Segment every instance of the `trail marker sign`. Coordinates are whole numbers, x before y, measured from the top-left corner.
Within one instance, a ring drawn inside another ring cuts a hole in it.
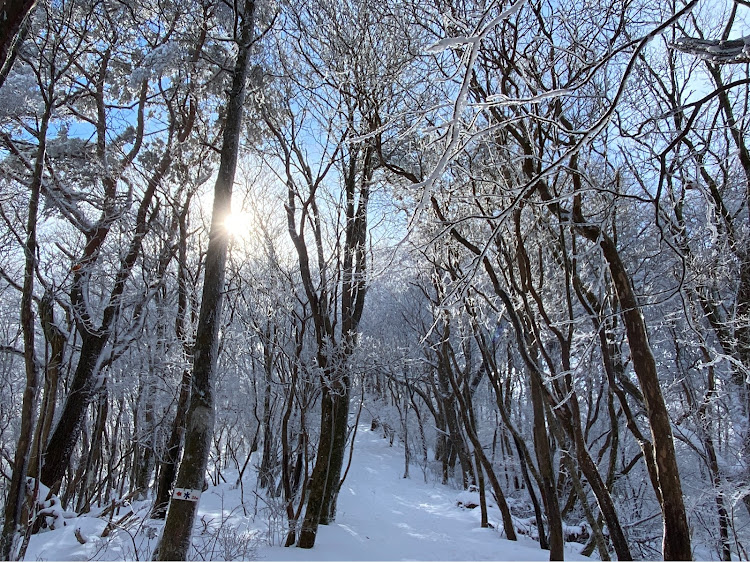
[[[190,489],[182,488],[175,488],[172,495],[173,498],[178,499],[189,501],[197,502],[199,499],[201,494],[201,490]]]

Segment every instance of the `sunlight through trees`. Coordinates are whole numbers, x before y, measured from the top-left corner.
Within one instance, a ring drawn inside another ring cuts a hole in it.
[[[6,1],[0,9],[0,471],[4,522],[0,543],[3,559],[21,559],[44,535],[74,526],[76,540],[94,559],[116,543],[119,559],[248,558],[262,523],[266,542],[314,549],[321,526],[347,523],[337,504],[355,459],[357,427],[368,427],[403,452],[403,479],[450,486],[479,510],[478,525],[512,541],[531,536],[550,560],[563,559],[572,547],[600,559],[747,559],[750,536],[750,94],[747,2],[490,1],[249,0],[241,4],[205,0],[56,0],[52,2]],[[240,499],[213,518],[201,512],[207,490],[230,484]],[[86,516],[108,521],[95,542],[76,523]]]

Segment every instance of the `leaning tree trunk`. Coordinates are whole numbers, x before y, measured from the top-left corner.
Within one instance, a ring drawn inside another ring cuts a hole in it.
[[[601,476],[597,467],[589,452],[580,423],[580,414],[577,404],[578,398],[575,391],[571,390],[569,403],[558,409],[558,416],[569,435],[573,440],[575,455],[578,465],[586,479],[596,499],[607,526],[612,544],[620,561],[633,559],[613,501],[610,492]]]
[[[214,383],[223,297],[228,240],[223,224],[225,218],[231,210],[231,199],[242,130],[243,112],[255,17],[255,0],[246,0],[243,11],[236,63],[233,71],[231,88],[228,94],[226,117],[218,175],[215,185],[211,228],[206,256],[203,294],[194,348],[194,362],[192,380],[192,395],[188,411],[184,455],[176,481],[176,489],[202,490],[214,428]],[[159,560],[187,560],[198,502],[184,499],[178,499],[170,504],[161,541],[156,554]]]
[[[471,442],[481,466],[477,465],[477,471],[484,469],[493,490],[497,503],[502,515],[504,531],[507,539],[513,541],[517,540],[512,515],[507,501],[494,471],[492,464],[487,457],[477,435],[475,426],[472,422],[473,413],[471,402],[471,397],[463,397],[455,377],[450,376],[450,383],[456,399],[456,405],[466,430],[467,436]]]
[[[645,322],[631,285],[629,276],[613,240],[598,227],[587,224],[581,212],[580,196],[575,196],[573,214],[576,231],[600,247],[608,265],[621,308],[634,369],[642,390],[649,422],[657,467],[658,483],[663,520],[663,555],[665,560],[690,560],[692,556],[690,534],[684,503],[669,414],[661,391],[655,359],[649,343]]]
[[[135,222],[135,230],[125,256],[121,261],[99,327],[91,326],[91,319],[83,314],[79,320],[79,330],[82,342],[78,362],[67,397],[61,411],[60,416],[43,453],[44,461],[40,476],[43,483],[54,491],[58,490],[78,441],[84,421],[86,410],[102,384],[102,378],[98,377],[107,344],[114,331],[120,311],[121,299],[132,271],[141,252],[143,240],[149,229],[149,210],[158,186],[170,167],[172,160],[172,152],[166,151],[148,182],[148,186],[139,205]],[[88,269],[95,263],[109,230],[101,226],[88,241],[81,260],[76,265],[71,296],[74,307],[83,307],[85,285],[90,282]]]
[[[44,461],[40,475],[41,481],[54,492],[59,491],[62,480],[69,465],[85,420],[85,412],[99,388],[100,382],[94,375],[98,369],[101,356],[108,336],[91,333],[86,333],[83,338],[78,364],[72,379],[70,390],[59,419],[51,435],[43,455]]]

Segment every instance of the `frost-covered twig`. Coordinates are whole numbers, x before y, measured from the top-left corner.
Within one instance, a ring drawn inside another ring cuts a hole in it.
[[[738,64],[750,62],[750,35],[736,39],[728,40],[711,40],[688,37],[682,37],[670,44],[670,47],[684,53],[695,55],[705,60],[718,64]]]
[[[472,76],[472,70],[478,56],[482,40],[498,25],[521,9],[526,0],[517,0],[514,4],[494,18],[477,33],[472,36],[451,37],[442,39],[431,46],[426,50],[431,53],[437,53],[454,46],[463,45],[469,45],[469,51],[464,55],[466,70],[458,93],[454,102],[452,116],[447,125],[448,130],[446,134],[448,141],[438,162],[428,177],[414,187],[424,190],[414,216],[413,223],[415,225],[415,219],[421,215],[431,195],[435,184],[457,152],[461,133],[461,115],[467,106]]]

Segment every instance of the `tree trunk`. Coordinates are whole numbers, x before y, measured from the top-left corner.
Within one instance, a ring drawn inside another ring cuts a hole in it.
[[[288,229],[298,255],[303,285],[312,309],[316,332],[318,364],[325,374],[322,378],[321,435],[310,484],[307,508],[298,543],[299,548],[312,548],[315,542],[318,524],[329,524],[335,517],[338,494],[342,484],[341,472],[346,454],[351,383],[346,364],[357,344],[357,331],[362,314],[366,290],[366,263],[367,211],[370,185],[375,165],[373,147],[367,144],[360,159],[359,150],[353,150],[344,164],[343,176],[346,199],[345,214],[346,218],[341,271],[341,343],[339,349],[336,344],[336,319],[327,306],[333,298],[327,293],[325,267],[320,265],[321,295],[317,293],[312,280],[307,249],[304,239],[297,231],[295,225],[295,194],[290,187],[287,209]],[[319,263],[324,262],[320,223],[315,223],[315,237]],[[311,190],[311,205],[317,205],[313,190]]]
[[[634,369],[642,390],[649,422],[657,467],[657,473],[664,527],[663,554],[665,560],[690,560],[692,556],[690,534],[684,503],[669,414],[661,390],[655,361],[649,342],[645,323],[631,285],[629,276],[612,239],[598,227],[586,225],[580,210],[580,196],[575,197],[573,213],[577,231],[600,247],[607,262],[621,308]]]
[[[496,368],[495,361],[489,361],[493,358],[484,346],[480,346],[484,359],[490,367],[488,371],[488,377],[494,389],[497,407],[504,425],[511,434],[517,451],[523,480],[526,485],[533,506],[539,534],[541,548],[548,550],[549,546],[544,528],[542,509],[540,505],[529,474],[530,470],[533,471],[534,478],[541,491],[541,478],[533,466],[530,453],[527,446],[512,423],[508,406],[503,401],[504,394]],[[510,453],[509,443],[507,448]]]
[[[549,435],[547,431],[543,394],[537,377],[532,373],[529,377],[530,381],[533,415],[533,426],[534,444],[540,476],[542,481],[542,497],[547,517],[549,532],[548,542],[550,551],[549,560],[564,560],[564,542],[562,528],[562,522],[552,459],[549,443]],[[543,528],[539,530],[540,535],[545,532]]]
[[[215,184],[211,228],[206,256],[203,293],[194,350],[194,361],[191,398],[188,412],[184,455],[177,478],[176,487],[192,490],[202,490],[211,444],[215,418],[214,405],[214,383],[223,297],[228,238],[223,225],[224,220],[231,210],[231,199],[238,158],[248,73],[255,18],[255,0],[246,0],[241,18],[240,36],[238,40],[238,51],[227,102],[226,117],[218,176]],[[159,560],[187,560],[198,502],[181,499],[170,503],[161,541],[156,554]]]
[[[351,382],[349,375],[332,375],[332,389],[325,385],[322,399],[321,432],[316,459],[311,478],[306,513],[300,532],[298,547],[303,548],[313,548],[319,524],[327,525],[334,520],[341,475],[346,449]]]
[[[579,425],[577,429],[573,426],[575,419],[570,424],[574,439],[576,456],[578,465],[586,478],[597,500],[600,509],[609,530],[610,538],[617,554],[618,560],[633,560],[632,555],[620,523],[614,503],[608,490],[589,452]],[[570,400],[577,400],[575,394]]]
[[[503,526],[507,539],[513,541],[517,540],[512,515],[499,482],[497,478],[491,463],[484,452],[483,448],[476,433],[476,429],[472,423],[472,405],[469,398],[462,396],[457,382],[452,375],[449,381],[451,385],[456,399],[456,404],[462,419],[468,437],[474,449],[475,454],[485,471],[493,491],[503,519]],[[481,470],[480,465],[476,469]]]
[[[274,467],[278,464],[273,448],[272,409],[271,401],[272,387],[273,358],[272,336],[273,328],[268,324],[263,345],[264,363],[264,383],[263,410],[261,423],[262,429],[262,455],[259,476],[260,486],[274,494]]]
[[[716,389],[714,368],[710,361],[710,355],[705,346],[701,345],[703,358],[708,366],[708,376],[706,393],[700,404],[696,407],[692,392],[685,380],[682,384],[689,407],[696,410],[698,434],[706,454],[706,461],[714,490],[718,519],[719,534],[721,547],[721,560],[726,561],[731,561],[731,544],[729,539],[730,519],[725,503],[724,493],[722,489],[722,477],[715,444],[712,435],[712,417],[708,409],[716,399],[717,393]]]
[[[154,505],[151,515],[153,519],[165,519],[170,499],[170,495],[177,473],[177,468],[183,448],[187,411],[189,407],[192,373],[191,368],[184,368],[182,373],[176,412],[162,462],[160,467]],[[188,253],[187,249],[188,227],[187,216],[193,194],[188,194],[178,218],[178,266],[177,279],[178,291],[177,314],[175,320],[175,335],[182,345],[183,358],[186,363],[192,363],[192,346],[188,343],[192,338],[187,332],[190,295],[188,280]]]
[[[98,372],[100,357],[106,341],[105,335],[86,334],[83,338],[79,361],[73,377],[69,393],[62,410],[59,420],[52,433],[44,454],[44,462],[41,472],[41,481],[55,493],[59,491],[62,479],[70,463],[70,459],[77,443],[85,417],[85,413],[93,397],[100,387],[100,381],[92,374]]]
[[[479,455],[475,453],[475,461],[479,495],[481,515],[480,528],[489,528],[488,512],[487,508],[485,484],[484,473]]]
[[[40,452],[44,451],[52,428],[57,400],[57,395],[62,363],[66,342],[66,336],[55,323],[54,308],[54,296],[50,293],[45,293],[39,304],[39,315],[46,341],[50,349],[48,362],[45,368],[45,377],[40,417],[32,449],[28,475],[38,479],[41,462]]]
[[[155,389],[151,380],[153,373],[149,371],[146,375],[147,380],[143,382],[138,402],[138,409],[143,411],[143,423],[136,423],[136,432],[134,445],[137,450],[137,460],[135,464],[132,488],[138,491],[134,499],[141,502],[147,498],[151,477],[156,461],[154,448],[157,428],[155,424],[154,403]]]
[[[20,434],[16,446],[12,476],[6,500],[3,530],[0,539],[0,554],[4,560],[9,560],[13,552],[17,529],[21,523],[21,516],[26,498],[26,480],[33,437],[39,381],[38,370],[35,354],[35,325],[32,305],[37,259],[37,220],[46,149],[47,134],[51,113],[51,99],[44,110],[38,137],[39,144],[35,160],[33,177],[31,181],[24,252],[25,261],[20,314],[21,326],[23,334],[26,381],[22,403]],[[9,16],[8,11],[14,6],[6,6],[2,15]],[[8,22],[2,21],[0,26],[6,26]]]
[[[71,383],[70,390],[44,453],[44,464],[41,471],[41,479],[54,493],[58,490],[80,435],[86,410],[101,385],[99,374],[104,356],[104,350],[114,330],[119,314],[122,296],[134,266],[141,252],[143,240],[149,229],[149,210],[158,186],[170,167],[172,160],[172,152],[167,150],[149,179],[147,188],[139,205],[135,221],[135,230],[125,255],[121,261],[98,328],[94,328],[86,314],[80,311],[78,320],[81,339],[81,348],[78,363]],[[88,270],[95,263],[108,232],[108,227],[100,226],[93,235],[87,236],[88,242],[75,271],[71,292],[72,307],[86,310],[84,303],[85,285],[91,280]],[[110,184],[115,179],[108,177],[104,180]]]
[[[346,446],[348,434],[348,425],[350,401],[351,383],[348,376],[344,375],[342,394],[338,394],[334,397],[333,406],[333,421],[334,425],[333,446],[330,459],[330,470],[328,471],[326,487],[327,493],[324,498],[320,523],[325,525],[329,524],[335,520],[338,496],[340,490],[342,470],[347,450]]]
[[[457,416],[457,398],[450,386],[452,377],[449,355],[448,328],[446,324],[446,330],[438,357],[438,364],[436,370],[439,394],[439,398],[442,402],[445,419],[449,434],[449,442],[454,455],[457,455],[460,462],[462,473],[461,483],[464,489],[468,488],[470,478],[474,480],[472,465],[464,438],[461,432]]]
[[[330,391],[324,384],[321,402],[321,421],[320,436],[316,458],[309,484],[307,506],[304,520],[301,527],[298,545],[301,548],[312,548],[315,542],[318,524],[320,523],[323,510],[323,504],[328,482],[328,465],[331,460],[331,451],[333,447],[333,400],[330,395]]]
[[[185,430],[185,422],[190,399],[191,379],[191,369],[184,369],[183,372],[175,418],[172,425],[170,436],[167,442],[163,460],[159,470],[159,476],[153,509],[150,517],[156,519],[165,519],[172,487],[177,474],[177,465],[182,449]]]
[[[549,550],[549,544],[544,528],[544,522],[542,510],[531,480],[529,476],[528,463],[520,442],[514,435],[514,439],[519,458],[519,462],[523,480],[526,485],[533,508],[534,508],[535,518],[539,532],[540,549]]]
[[[88,454],[81,461],[83,467],[81,483],[75,510],[79,513],[89,513],[94,494],[96,485],[96,475],[97,469],[102,461],[102,450],[105,430],[108,414],[107,386],[103,385],[99,392],[95,418],[93,434],[91,438],[91,445],[88,449]]]
[[[346,197],[345,213],[346,221],[344,243],[344,256],[341,273],[342,277],[341,306],[341,330],[343,347],[341,361],[340,384],[334,397],[333,410],[333,442],[326,488],[327,492],[323,502],[321,524],[328,524],[335,519],[338,496],[342,482],[342,469],[346,453],[351,387],[351,378],[348,372],[348,360],[358,343],[357,331],[363,313],[366,291],[366,262],[368,222],[367,218],[370,189],[375,167],[375,152],[372,144],[366,143],[362,149],[350,153],[344,175],[344,189]]]
[[[0,88],[10,71],[23,38],[28,29],[28,19],[32,14],[37,0],[5,0],[0,10]]]
[[[592,535],[590,545],[598,550],[600,560],[607,561],[611,559],[602,530],[600,523],[594,515],[588,503],[588,499],[581,482],[572,458],[569,454],[565,454],[563,459],[567,466],[570,473],[575,494],[577,495],[590,527]],[[585,555],[589,557],[590,553]]]

